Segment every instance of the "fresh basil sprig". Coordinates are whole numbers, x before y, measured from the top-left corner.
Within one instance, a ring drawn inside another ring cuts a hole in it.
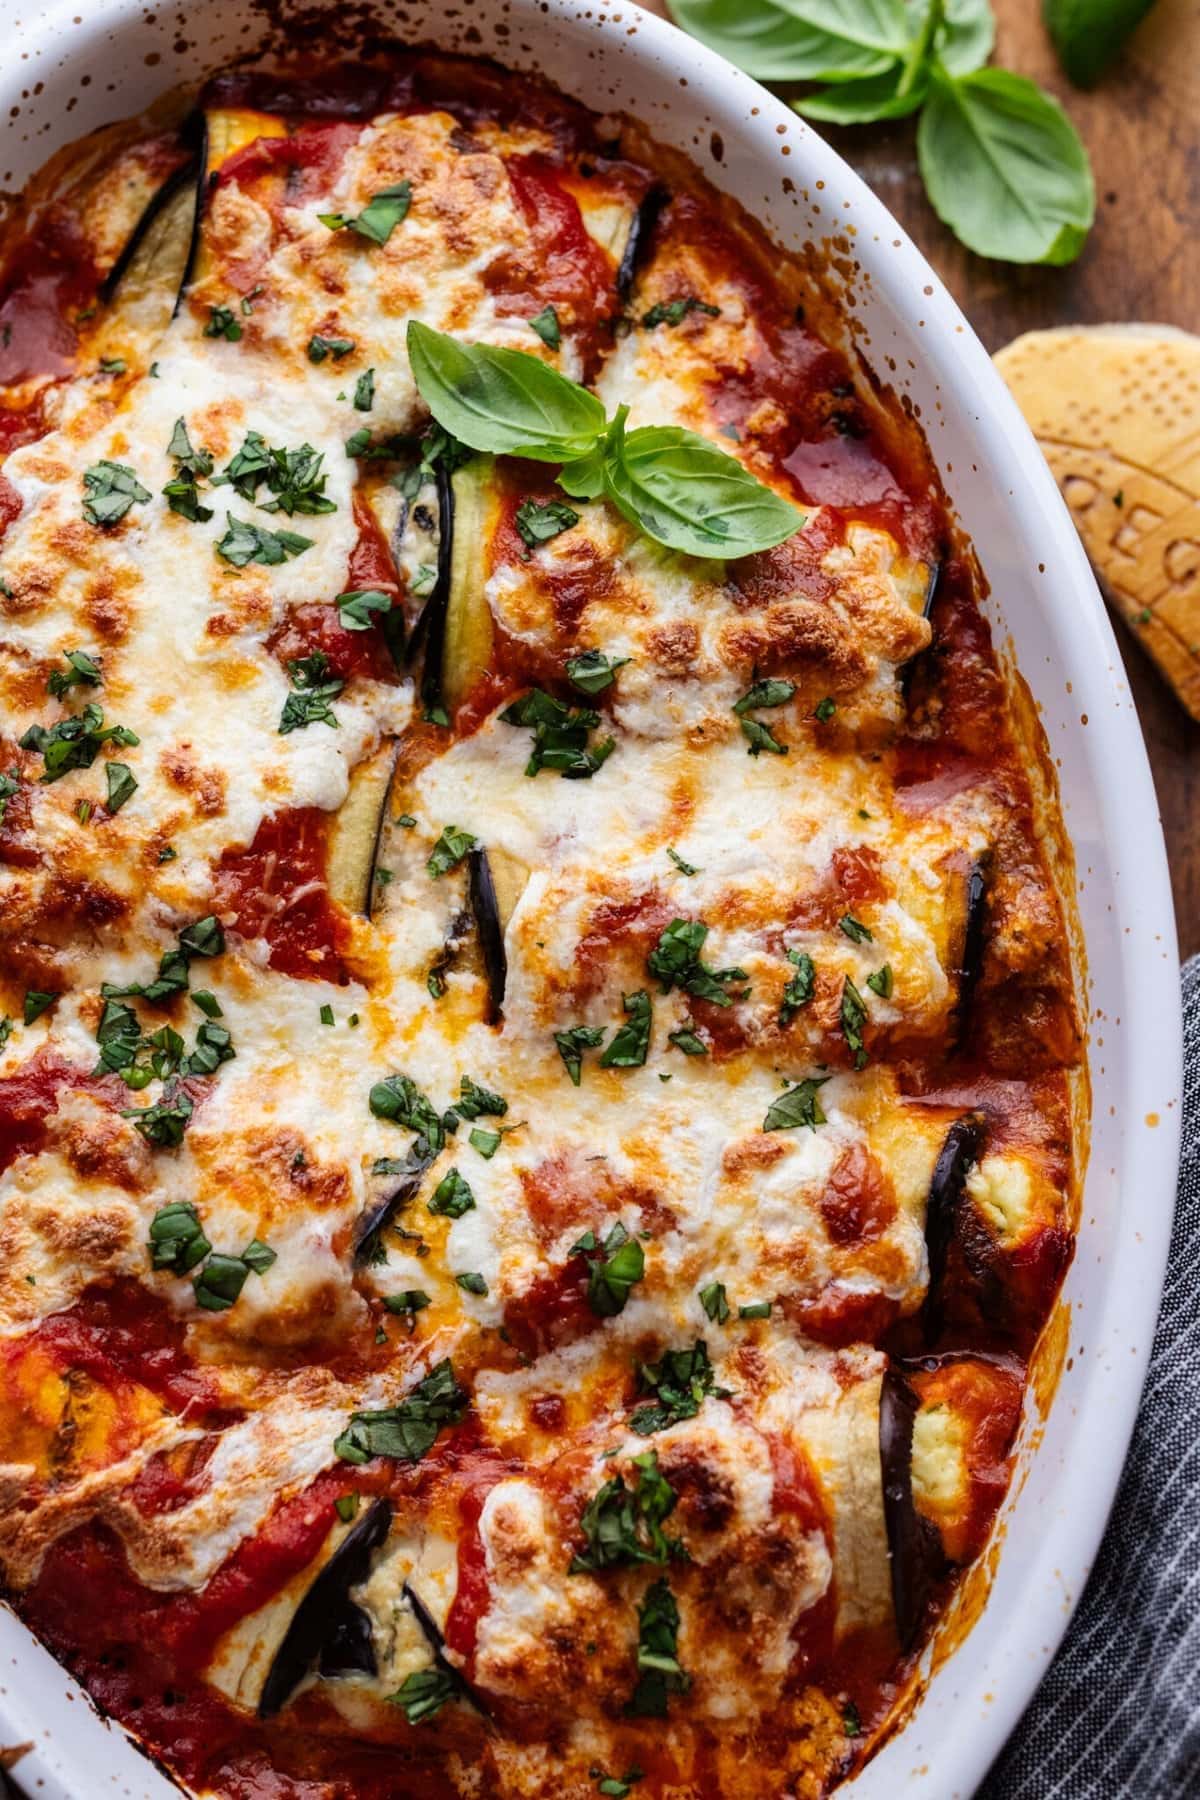
[[[698,557],[732,559],[774,547],[801,529],[806,515],[701,435],[673,426],[626,429],[627,407],[621,406],[610,422],[598,398],[530,353],[461,342],[415,320],[408,325],[408,352],[416,385],[437,422],[456,439],[476,450],[560,463],[559,485],[573,498],[594,499],[604,495],[641,531],[668,547]]]
[[[1066,264],[1079,255],[1094,216],[1094,189],[1086,150],[1059,104],[1026,77],[984,67],[995,41],[990,0],[669,0],[673,17],[690,33],[758,79],[826,84],[791,104],[808,118],[845,126],[921,113],[916,143],[921,174],[934,210],[968,248],[983,256],[1020,263]],[[1076,10],[1113,12],[1113,0],[1075,0]]]

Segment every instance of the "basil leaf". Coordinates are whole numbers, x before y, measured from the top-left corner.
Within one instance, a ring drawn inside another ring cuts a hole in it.
[[[873,935],[869,929],[853,916],[847,913],[838,920],[839,928],[847,938],[858,944],[873,942]]]
[[[770,81],[829,79],[878,74],[904,49],[909,34],[900,4],[879,6],[872,30],[870,0],[849,0],[845,8],[835,0],[787,0],[786,11],[768,4],[747,4],[745,0],[669,0],[670,11],[678,24],[708,46],[758,79]]]
[[[867,986],[882,998],[887,999],[891,998],[893,991],[893,973],[890,964],[884,964],[880,969],[867,976]]]
[[[697,311],[712,317],[720,316],[721,309],[701,300],[694,295],[687,295],[665,302],[660,302],[651,306],[641,319],[642,328],[652,330],[664,323],[672,327],[678,324],[691,313]]]
[[[228,530],[215,547],[217,555],[235,567],[243,567],[252,561],[269,566],[283,564],[288,558],[300,555],[316,541],[286,530],[275,533],[247,522],[236,519],[231,513],[227,513]]]
[[[707,1317],[713,1322],[724,1324],[731,1315],[725,1284],[714,1280],[700,1289],[698,1295]]]
[[[1128,36],[1149,10],[1153,0],[1043,0],[1043,15],[1063,68],[1073,84],[1090,87],[1109,65]]]
[[[395,1407],[353,1413],[347,1430],[334,1441],[335,1455],[359,1465],[378,1455],[406,1462],[417,1462],[432,1448],[442,1426],[459,1422],[468,1403],[468,1395],[457,1383],[449,1359],[441,1361]]]
[[[645,989],[632,993],[623,995],[623,1007],[629,1017],[627,1022],[619,1027],[600,1058],[600,1066],[624,1068],[644,1066],[647,1057],[651,1027],[651,1001]]]
[[[376,613],[388,613],[391,609],[392,601],[389,595],[379,590],[368,589],[347,591],[337,596],[336,603],[339,610],[339,619],[344,628],[350,631],[365,631],[378,622],[371,616]]]
[[[151,499],[150,492],[142,486],[130,467],[107,460],[102,460],[84,471],[82,479],[85,492],[82,508],[84,518],[93,525],[103,527],[114,524],[124,517],[134,503],[143,503]]]
[[[852,979],[847,975],[844,979],[839,1018],[843,1036],[853,1055],[855,1069],[862,1069],[869,1059],[862,1036],[862,1030],[868,1016],[866,1005]]]
[[[559,501],[538,502],[530,500],[521,503],[516,510],[515,521],[518,532],[526,546],[531,549],[554,538],[577,524],[580,516],[574,509]]]
[[[458,1274],[455,1278],[457,1285],[467,1292],[479,1297],[486,1297],[489,1291],[487,1282],[483,1275],[477,1272],[466,1272]]]
[[[393,230],[407,215],[411,202],[412,192],[411,183],[406,179],[381,190],[373,196],[366,207],[357,215],[335,214],[318,214],[320,221],[333,231],[348,228],[378,245],[386,244]]]
[[[579,1523],[588,1549],[573,1556],[567,1573],[593,1573],[607,1568],[645,1563],[663,1565],[672,1557],[686,1554],[678,1540],[668,1538],[661,1527],[676,1505],[676,1493],[659,1469],[656,1450],[649,1450],[630,1459],[637,1480],[631,1491],[620,1472],[604,1483],[585,1507]]]
[[[54,698],[61,698],[72,686],[80,684],[91,686],[102,686],[102,672],[99,663],[83,651],[74,650],[63,653],[68,666],[65,671],[56,669],[51,672],[47,680],[47,690]]]
[[[354,350],[356,346],[355,340],[344,338],[332,338],[314,334],[310,339],[307,349],[309,360],[315,364],[320,364],[330,355],[337,361]]]
[[[1062,108],[1027,78],[989,67],[953,81],[936,67],[916,136],[921,173],[936,213],[978,255],[1022,263],[1066,264],[1078,257],[1094,215],[1094,188],[1086,151]]]
[[[796,974],[789,979],[782,997],[779,1012],[779,1024],[787,1027],[797,1010],[806,1005],[812,1000],[815,989],[815,966],[809,953],[789,949],[786,953],[788,960],[796,967]]]
[[[457,1219],[476,1206],[473,1193],[469,1185],[456,1168],[452,1168],[441,1180],[426,1205],[430,1213]]]
[[[625,434],[622,413],[618,413],[609,436],[604,465],[605,491],[625,517],[656,540],[678,551],[706,558],[736,558],[773,547],[793,535],[805,524],[805,514],[761,483],[739,463],[699,435],[680,427],[642,427]]]
[[[528,323],[532,329],[551,350],[559,350],[561,343],[561,330],[556,310],[552,304],[547,304],[540,313],[529,319]]]
[[[644,1436],[697,1415],[705,1397],[711,1394],[719,1398],[730,1398],[730,1390],[717,1385],[705,1341],[697,1338],[688,1350],[667,1350],[656,1364],[639,1364],[639,1394],[653,1396],[654,1404],[640,1407],[633,1413],[629,1421],[631,1429]]]
[[[923,68],[910,80],[904,64],[897,64],[888,72],[861,80],[837,84],[817,93],[792,101],[793,109],[808,119],[836,124],[849,125],[907,116],[923,104],[928,88],[928,68]]]
[[[396,1692],[388,1697],[389,1702],[402,1708],[410,1725],[417,1725],[434,1718],[444,1705],[456,1698],[458,1690],[454,1677],[448,1670],[440,1666],[412,1670]]]
[[[395,1074],[373,1085],[370,1089],[368,1103],[373,1116],[395,1122],[417,1134],[433,1154],[440,1151],[445,1141],[445,1126],[441,1116],[411,1078],[404,1074]]]
[[[554,1034],[554,1041],[572,1084],[577,1087],[581,1085],[582,1052],[587,1049],[599,1047],[604,1034],[601,1028],[582,1026],[574,1026]]]
[[[138,783],[128,765],[118,761],[110,761],[105,767],[107,787],[106,806],[109,813],[114,814],[121,808],[137,789]]]
[[[444,828],[427,861],[427,872],[435,879],[441,877],[465,858],[471,850],[477,847],[477,840],[473,835],[450,824]]]
[[[152,1268],[156,1270],[168,1269],[178,1275],[186,1274],[210,1252],[211,1245],[203,1230],[197,1209],[191,1201],[169,1203],[158,1209],[149,1227],[149,1245]]]
[[[639,1240],[630,1236],[619,1222],[609,1234],[603,1245],[604,1260],[590,1263],[587,1296],[592,1312],[599,1317],[614,1317],[624,1310],[631,1288],[643,1278],[645,1270],[644,1250]]]
[[[767,1319],[771,1317],[773,1304],[769,1301],[764,1301],[740,1305],[738,1311],[739,1320],[761,1319]]]
[[[660,1579],[650,1587],[638,1607],[639,1641],[637,1660],[639,1679],[627,1709],[634,1716],[666,1718],[668,1709],[668,1698],[671,1693],[687,1693],[692,1679],[682,1668],[677,1657],[677,1643],[680,1617],[677,1605],[666,1581]]]
[[[630,658],[611,658],[601,651],[593,648],[583,651],[565,662],[565,672],[572,685],[582,692],[593,695],[605,690],[613,683],[617,671],[630,662]]]
[[[945,0],[943,21],[936,42],[937,53],[944,68],[952,75],[959,76],[972,73],[986,63],[994,47],[995,21],[990,0]],[[933,0],[911,0],[910,11],[915,29],[919,28],[922,14],[927,14]]]
[[[375,388],[375,370],[370,368],[357,378],[353,400],[354,409],[363,412],[370,412],[374,406]]]
[[[765,751],[777,755],[788,755],[788,746],[779,742],[770,727],[761,721],[751,717],[743,717],[740,721],[741,731],[748,741],[748,754],[753,757],[757,757]]]
[[[805,1127],[812,1130],[827,1121],[819,1100],[819,1090],[829,1078],[819,1077],[802,1080],[792,1087],[769,1107],[762,1128],[764,1132]]]
[[[796,690],[794,682],[781,679],[768,678],[755,681],[743,696],[733,704],[732,711],[740,717],[756,709],[777,707],[791,700]]]
[[[236,316],[228,306],[211,304],[209,310],[209,319],[202,334],[206,338],[222,338],[232,342],[238,342],[243,336],[242,327]]]
[[[508,1102],[502,1095],[477,1083],[468,1074],[460,1077],[460,1096],[454,1103],[455,1112],[470,1121],[482,1116],[504,1117],[508,1110]]]
[[[190,1096],[182,1089],[172,1089],[165,1092],[162,1101],[145,1109],[122,1109],[122,1116],[131,1119],[139,1132],[148,1143],[157,1146],[175,1148],[180,1145],[194,1109]]]
[[[540,461],[568,462],[589,454],[607,429],[603,404],[593,395],[546,364],[533,354],[462,342],[411,319],[407,332],[408,355],[417,387],[437,422],[453,437],[479,451],[516,454]]]
[[[502,1132],[475,1126],[469,1133],[468,1142],[485,1160],[491,1160],[500,1146],[503,1136]]]

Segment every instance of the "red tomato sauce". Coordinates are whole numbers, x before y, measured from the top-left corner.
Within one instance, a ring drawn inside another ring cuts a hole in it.
[[[244,938],[264,937],[270,948],[269,965],[289,975],[345,982],[349,979],[341,956],[349,942],[349,925],[343,912],[331,901],[326,884],[326,867],[329,815],[316,807],[284,810],[264,820],[252,844],[246,850],[225,852],[213,873],[217,909]]]
[[[139,1282],[126,1278],[106,1287],[91,1287],[68,1309],[51,1315],[36,1328],[36,1337],[63,1367],[80,1367],[101,1384],[110,1388],[131,1380],[157,1394],[171,1410],[198,1421],[207,1417],[229,1418],[228,1409],[222,1406],[219,1387],[212,1374],[197,1365],[184,1348],[184,1325],[167,1304]]]

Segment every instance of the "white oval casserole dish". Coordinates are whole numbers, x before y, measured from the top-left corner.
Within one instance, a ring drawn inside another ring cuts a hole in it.
[[[1172,1216],[1179,1131],[1180,1043],[1176,946],[1165,855],[1146,756],[1116,644],[1072,524],[1030,433],[963,317],[889,214],[817,135],[762,89],[673,28],[631,6],[576,6],[569,0],[473,0],[469,7],[379,2],[374,25],[386,34],[530,68],[595,109],[628,111],[738,200],[788,249],[835,240],[856,266],[849,298],[867,361],[918,409],[952,503],[990,581],[992,631],[1028,681],[1047,736],[1076,861],[1077,907],[1088,955],[1079,990],[1088,1032],[1094,1119],[1078,1246],[1063,1296],[1070,1313],[1062,1376],[1049,1418],[1026,1418],[1017,1473],[997,1530],[994,1582],[981,1620],[932,1677],[916,1713],[851,1786],[857,1800],[967,1800],[1019,1716],[1063,1633],[1102,1534],[1136,1411],[1156,1316]],[[316,8],[291,0],[253,11],[244,0],[210,0],[205,8],[156,15],[137,0],[93,0],[82,18],[71,3],[40,14],[0,0],[7,52],[0,80],[2,186],[14,191],[61,145],[279,36],[280,23],[297,16],[297,39],[312,45]],[[174,1790],[117,1727],[101,1722],[83,1695],[12,1614],[0,1607],[0,1741],[30,1746],[14,1771],[30,1794],[52,1800],[161,1796]],[[329,25],[327,53],[343,57],[358,12]]]

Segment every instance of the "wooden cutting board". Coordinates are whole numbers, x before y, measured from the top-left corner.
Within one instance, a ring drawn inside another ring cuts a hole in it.
[[[991,351],[1026,331],[1058,325],[1140,320],[1168,323],[1200,334],[1200,0],[1160,0],[1128,44],[1117,66],[1090,94],[1074,90],[1062,75],[1041,23],[1039,0],[993,0],[998,21],[997,62],[1036,79],[1066,104],[1091,153],[1097,188],[1097,222],[1081,260],[1067,269],[1019,269],[974,258],[941,226],[925,200],[915,163],[911,121],[826,133],[898,217],[929,257]],[[1124,623],[1116,628],[1150,751],[1171,859],[1182,955],[1200,950],[1200,724],[1188,717]],[[666,12],[663,0],[643,0],[653,11]]]

